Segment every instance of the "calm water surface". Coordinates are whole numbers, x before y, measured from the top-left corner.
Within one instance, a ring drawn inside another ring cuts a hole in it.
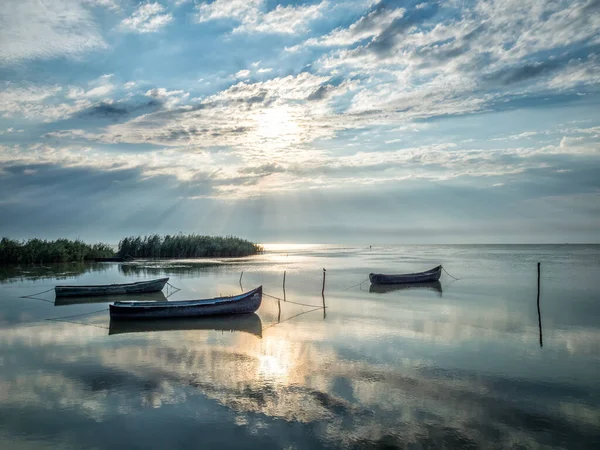
[[[332,246],[276,247],[260,256],[211,264],[181,261],[9,268],[0,268],[0,449],[222,448],[301,449],[404,448],[600,448],[600,304],[597,287],[600,276],[600,246],[404,246],[363,248]],[[265,298],[257,315],[225,320],[162,322],[128,327],[110,323],[106,303],[55,304],[53,291],[39,295],[39,299],[19,298],[63,284],[96,284],[142,280],[167,275],[180,290],[168,298],[180,300],[240,293],[240,272],[244,291],[262,284],[266,293],[283,298],[282,277],[286,270],[286,299],[316,308]],[[384,292],[370,290],[368,282],[354,288],[372,272],[408,272],[424,270],[441,263],[458,281],[443,273],[441,285]],[[541,291],[542,347],[540,341],[536,302],[538,261],[542,262]],[[321,309],[322,267],[327,269],[325,299],[327,310]]]

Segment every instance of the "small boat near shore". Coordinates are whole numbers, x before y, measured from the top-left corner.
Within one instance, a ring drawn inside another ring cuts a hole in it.
[[[257,288],[242,294],[234,296],[195,300],[156,302],[139,302],[133,301],[117,302],[109,306],[111,319],[144,319],[194,317],[240,314],[254,313],[260,306],[262,299],[262,285]]]
[[[394,284],[371,284],[369,287],[369,293],[373,293],[382,294],[390,292],[398,291],[417,290],[425,290],[438,292],[441,296],[442,292],[442,284],[438,281],[433,281],[431,282],[416,283]]]
[[[135,258],[128,256],[126,257],[100,257],[94,258],[94,262],[122,262],[131,261]]]
[[[228,332],[243,332],[262,337],[262,322],[259,316],[253,312],[249,314],[236,314],[229,316],[222,315],[198,318],[180,318],[152,320],[128,320],[124,319],[116,320],[111,320],[109,326],[109,335],[114,335],[128,333],[137,333],[167,331],[195,331],[200,330]]]
[[[441,275],[442,267],[440,264],[439,266],[424,272],[405,274],[377,274],[373,273],[369,274],[369,279],[372,284],[379,285],[407,284],[412,283],[421,283],[438,281]]]
[[[161,291],[169,279],[168,277],[159,279],[130,283],[121,284],[99,285],[64,286],[55,286],[55,293],[57,297],[80,297],[99,296],[125,294],[138,294]]]

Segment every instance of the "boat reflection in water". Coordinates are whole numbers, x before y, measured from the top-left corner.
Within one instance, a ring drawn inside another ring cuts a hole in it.
[[[222,316],[210,316],[194,318],[178,318],[154,320],[111,320],[109,326],[109,335],[144,332],[167,331],[212,330],[218,331],[245,332],[254,335],[258,337],[262,337],[262,322],[259,316],[255,313],[248,314],[238,314]]]
[[[441,297],[442,291],[442,287],[440,281],[432,281],[430,282],[417,283],[397,284],[371,284],[369,288],[369,293],[378,293],[380,294],[395,291],[409,290],[420,289],[429,290],[438,292]]]
[[[167,301],[167,299],[162,291],[132,295],[118,295],[71,297],[56,297],[54,301],[54,306],[62,306],[79,304],[108,303],[119,301],[148,301],[152,302]]]

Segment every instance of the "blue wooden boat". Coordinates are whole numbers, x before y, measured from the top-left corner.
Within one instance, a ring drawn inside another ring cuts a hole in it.
[[[254,290],[235,296],[196,300],[153,302],[117,302],[109,306],[111,319],[135,319],[189,317],[195,317],[237,314],[254,313],[260,306],[262,299],[262,285]]]
[[[405,274],[394,274],[390,275],[382,274],[375,274],[373,273],[369,274],[369,279],[372,284],[397,284],[420,283],[438,281],[441,275],[442,267],[440,264],[439,266],[424,272]]]
[[[55,293],[57,297],[66,297],[68,296],[75,297],[102,296],[107,295],[130,294],[137,294],[161,291],[169,279],[168,277],[159,279],[139,282],[121,284],[99,285],[63,286],[55,286]]]

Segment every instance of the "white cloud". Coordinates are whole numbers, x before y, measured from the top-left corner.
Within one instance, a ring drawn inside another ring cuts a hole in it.
[[[41,119],[45,121],[52,121],[70,116],[70,115],[87,107],[91,104],[88,100],[82,99],[72,102],[65,102],[57,96],[64,90],[59,86],[37,86],[33,85],[17,86],[6,83],[0,93],[0,115],[6,118],[15,117],[21,117],[32,120]]]
[[[248,70],[244,69],[237,72],[234,76],[236,78],[247,78],[250,74],[251,73],[250,70]]]
[[[259,8],[263,5],[263,0],[216,0],[211,3],[203,3],[196,6],[197,11],[196,20],[201,23],[212,20],[221,19],[250,20],[254,20],[259,13]]]
[[[306,31],[308,23],[322,15],[322,11],[328,2],[324,1],[319,4],[300,6],[283,6],[279,5],[274,9],[264,14],[259,14],[245,18],[240,26],[233,30],[234,33],[251,33],[255,32],[262,33],[289,34],[298,33]]]
[[[240,25],[233,30],[234,33],[250,33],[254,32],[261,33],[289,34],[306,31],[309,22],[321,16],[324,8],[329,4],[325,1],[311,5],[290,5],[286,6],[278,5],[273,9],[265,12],[266,2],[262,0],[216,0],[211,3],[203,3],[197,6],[196,20],[200,23],[220,19],[228,19],[240,22]]]
[[[89,99],[105,97],[113,91],[115,87],[110,81],[113,75],[109,74],[107,75],[103,75],[97,79],[89,83],[89,89],[87,90],[80,88],[70,88],[66,97],[73,99]]]
[[[34,0],[3,0],[0,10],[0,64],[12,64],[31,59],[47,59],[61,57],[76,57],[90,51],[101,49],[107,46],[98,29],[89,10],[83,6],[87,3],[80,0],[46,0],[42,2]]]
[[[97,6],[106,8],[110,10],[120,10],[121,8],[118,0],[83,0],[84,4],[88,5],[92,7],[96,7]]]
[[[259,73],[268,73],[272,71],[274,69],[270,68],[261,68],[256,72]]]
[[[146,3],[140,5],[137,10],[133,13],[131,17],[125,19],[120,23],[123,30],[141,33],[149,33],[158,31],[174,19],[171,13],[165,14],[165,7],[158,3]]]

